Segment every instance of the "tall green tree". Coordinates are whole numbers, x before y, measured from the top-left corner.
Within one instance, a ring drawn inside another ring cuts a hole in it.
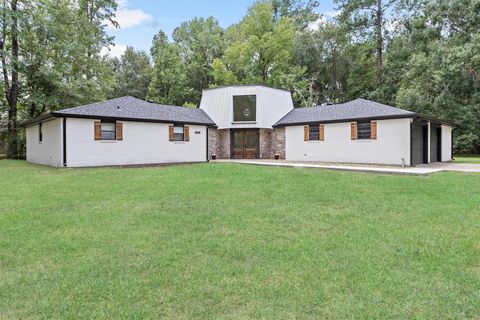
[[[148,88],[147,99],[157,103],[177,105],[182,105],[188,102],[188,97],[192,96],[192,89],[188,86],[187,69],[185,64],[182,59],[180,47],[173,43],[169,43],[168,38],[163,31],[159,31],[154,37],[151,50],[151,54],[154,66],[152,80]]]
[[[21,27],[22,21],[18,20],[25,20],[25,14],[26,10],[19,8],[18,0],[12,0],[10,1],[2,0],[1,16],[2,32],[0,40],[0,50],[2,67],[4,96],[7,102],[8,107],[7,130],[7,157],[14,158],[18,157],[17,124],[17,105],[20,88],[19,78],[20,68],[20,58],[19,47]]]
[[[207,88],[212,84],[213,80],[212,72],[214,60],[221,57],[224,53],[225,45],[223,37],[223,30],[219,25],[217,20],[212,17],[207,18],[195,18],[190,21],[182,23],[180,27],[176,28],[173,33],[173,40],[179,50],[182,60],[186,67],[187,77],[189,86],[192,90],[192,95],[187,98],[190,102],[199,103],[203,89]]]
[[[274,15],[272,4],[268,2],[259,2],[249,9],[247,15],[238,26],[234,26],[227,32],[233,41],[229,44],[222,60],[215,61],[213,74],[216,78],[216,84],[223,84],[225,80],[241,83],[260,83],[296,89],[304,87],[303,75],[304,69],[293,64],[293,49],[295,34],[295,30],[289,17],[283,17],[277,20],[273,19]]]
[[[153,69],[151,64],[149,55],[142,51],[136,51],[131,47],[127,47],[126,51],[122,55],[119,59],[113,59],[112,63],[114,70],[116,82],[116,86],[112,96],[117,97],[129,95],[144,100],[148,93],[148,87],[152,78]]]
[[[455,132],[455,148],[457,152],[466,153],[480,153],[480,69],[480,18],[478,14],[480,10],[480,2],[473,0],[451,1],[437,0],[428,3],[424,8],[423,15],[415,19],[410,27],[395,39],[393,43],[400,42],[396,47],[401,46],[406,47],[408,51],[404,56],[404,62],[398,69],[399,84],[395,99],[398,106],[435,117],[455,120],[460,126]],[[392,56],[396,53],[392,49]]]
[[[383,61],[384,39],[384,30],[386,23],[386,12],[401,1],[397,0],[334,0],[339,7],[341,13],[338,18],[343,24],[347,26],[352,34],[357,38],[372,39],[374,43],[376,59],[376,80],[378,85],[382,85],[383,81]]]
[[[310,23],[314,22],[319,18],[319,14],[314,11],[319,6],[320,2],[316,0],[270,0],[273,9],[274,19],[277,20],[283,17],[287,17],[291,19],[300,29],[304,29],[308,27]]]

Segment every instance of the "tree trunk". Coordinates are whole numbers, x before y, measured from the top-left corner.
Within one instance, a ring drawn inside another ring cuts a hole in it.
[[[383,81],[382,77],[383,61],[383,46],[382,23],[382,18],[383,14],[382,9],[382,0],[377,0],[377,7],[375,23],[376,35],[376,73],[377,85],[381,85]]]
[[[309,105],[305,107],[309,107],[313,105],[314,103],[314,79],[312,78],[309,83]]]
[[[337,100],[337,93],[338,89],[337,82],[338,82],[337,78],[337,60],[336,58],[337,52],[335,48],[332,51],[332,62],[331,81],[331,87],[332,93],[331,98],[332,96],[332,102],[334,102],[334,104]]]
[[[7,127],[8,135],[8,141],[7,158],[18,158],[17,125],[17,104],[19,88],[18,76],[19,62],[18,32],[17,2],[19,0],[12,0],[11,3],[12,18],[11,25],[11,51],[12,55],[11,82],[9,87],[6,92],[6,97],[9,105],[8,112],[8,123]]]

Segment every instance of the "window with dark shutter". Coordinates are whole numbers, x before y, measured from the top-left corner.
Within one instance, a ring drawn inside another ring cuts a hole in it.
[[[309,140],[312,141],[319,141],[320,139],[320,133],[319,126],[315,125],[311,125],[310,127],[309,125]]]
[[[185,141],[184,127],[182,126],[174,126],[173,130],[174,136],[174,141]]]
[[[101,124],[101,140],[116,140],[116,123],[114,122],[106,121],[102,121]]]
[[[371,139],[371,122],[358,122],[357,125],[357,139],[360,140]]]

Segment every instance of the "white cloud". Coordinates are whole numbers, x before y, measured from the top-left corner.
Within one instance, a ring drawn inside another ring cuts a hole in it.
[[[125,29],[141,25],[146,22],[150,21],[154,18],[148,14],[144,11],[140,9],[130,9],[128,5],[128,0],[116,0],[117,4],[117,8],[115,20],[119,25],[121,29]],[[115,29],[115,27],[108,22],[108,29]]]
[[[323,26],[327,23],[327,19],[325,17],[321,16],[317,19],[317,20],[313,22],[308,25],[308,29],[311,31],[317,31]]]
[[[127,6],[128,0],[118,0],[114,1],[117,3],[118,8],[122,8]]]
[[[113,57],[120,58],[125,51],[126,51],[127,47],[128,46],[120,44],[116,44],[109,47],[106,47],[102,48],[100,54],[103,56],[108,56]]]

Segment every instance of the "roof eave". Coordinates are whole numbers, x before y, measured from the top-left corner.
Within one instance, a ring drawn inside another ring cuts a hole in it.
[[[53,118],[57,118],[51,113],[50,113],[40,116],[34,118],[23,122],[19,125],[19,127],[24,128],[34,125],[42,121],[49,120],[47,119]]]
[[[433,122],[450,126],[457,128],[459,125],[453,122],[435,118],[422,115],[418,114],[416,118],[422,120]]]
[[[69,113],[51,112],[52,116],[58,117],[77,118],[89,119],[112,120],[119,120],[123,121],[142,122],[161,123],[184,124],[200,125],[212,127],[217,127],[215,123],[211,123],[198,121],[187,121],[167,120],[134,118],[129,117],[115,116],[116,117],[110,116],[89,115],[69,114]]]
[[[397,119],[414,118],[419,115],[415,113],[410,113],[412,114],[399,115],[381,116],[363,117],[351,118],[339,119],[319,121],[310,121],[306,122],[304,121],[300,122],[284,123],[279,123],[280,121],[273,125],[274,128],[277,127],[295,126],[312,124],[323,123],[321,124],[333,123],[354,122],[372,120],[384,120]]]

